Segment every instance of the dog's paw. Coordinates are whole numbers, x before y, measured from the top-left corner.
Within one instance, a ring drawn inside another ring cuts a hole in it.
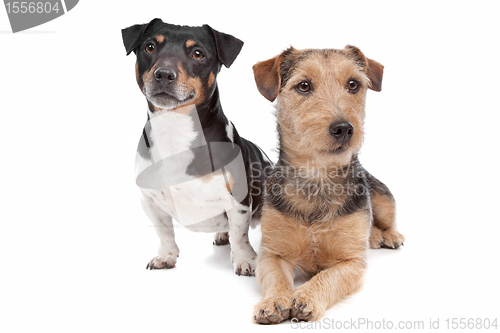
[[[255,276],[255,272],[256,264],[255,258],[251,259],[241,261],[237,260],[234,261],[234,271],[236,275],[241,276],[241,275],[246,276]]]
[[[225,245],[229,244],[229,236],[228,232],[222,232],[218,233],[215,233],[213,243],[213,245]]]
[[[291,301],[292,300],[291,296],[277,296],[273,297],[267,297],[262,300],[254,307],[254,311],[253,318],[256,323],[263,324],[276,324],[280,323],[289,318],[291,306],[292,306]]]
[[[151,269],[149,270],[158,269],[170,269],[175,267],[177,257],[173,255],[168,255],[166,256],[157,256],[150,260],[146,267],[146,269]]]
[[[396,249],[400,247],[402,245],[404,245],[405,237],[395,229],[391,228],[384,231],[382,231],[383,243],[381,246],[385,248],[392,249]]]
[[[239,263],[235,262],[234,265],[234,272],[239,276],[243,275],[244,276],[255,276],[255,271],[256,265],[255,260],[250,260],[243,262]]]
[[[290,318],[295,318],[302,321],[314,321],[318,320],[323,316],[325,311],[309,293],[299,287],[294,292],[292,295],[292,305],[290,313]]]
[[[253,249],[248,243],[243,245],[247,245],[239,249],[235,250],[235,246],[236,245],[232,244],[231,261],[233,262],[235,274],[239,276],[243,275],[244,276],[255,276],[256,263],[256,259],[257,255]]]

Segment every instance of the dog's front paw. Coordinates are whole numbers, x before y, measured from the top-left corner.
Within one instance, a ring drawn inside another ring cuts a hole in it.
[[[158,256],[151,259],[147,265],[146,269],[151,269],[149,270],[158,269],[169,269],[174,268],[176,263],[177,257],[173,255],[168,255],[166,256]]]
[[[405,239],[405,237],[395,229],[391,228],[384,231],[382,231],[383,243],[382,247],[390,249],[396,249],[400,247],[404,243]]]
[[[267,297],[260,301],[254,308],[254,313],[253,318],[256,323],[263,324],[276,324],[280,323],[289,318],[291,306],[291,296],[275,296],[273,297]]]
[[[236,260],[234,262],[234,272],[239,276],[243,275],[244,276],[255,276],[255,272],[256,264],[255,258],[240,261]]]
[[[291,318],[295,318],[299,320],[306,321],[314,321],[318,320],[323,317],[325,310],[318,303],[307,291],[303,290],[299,287],[294,292],[292,295],[292,305],[290,315]]]

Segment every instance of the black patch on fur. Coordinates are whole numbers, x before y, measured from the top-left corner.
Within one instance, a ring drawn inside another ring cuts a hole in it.
[[[143,130],[143,137],[147,148],[150,148],[149,139],[148,141],[148,136],[147,136],[145,128]]]
[[[386,185],[372,175],[366,171],[366,178],[370,188],[370,192],[372,196],[377,195],[382,195],[386,197],[395,204],[395,199],[392,193]]]
[[[142,136],[139,141],[139,143],[137,149],[138,154],[143,158],[151,161],[151,157],[149,149],[153,144],[153,143],[150,139],[150,125],[148,121],[143,129]]]
[[[283,60],[280,67],[280,77],[281,81],[280,90],[281,91],[288,81],[293,74],[296,68],[296,64],[302,61],[315,51],[313,50],[307,50],[300,53],[294,53],[293,49],[289,49],[283,52]]]
[[[350,165],[344,167],[337,171],[333,177],[326,179],[319,180],[314,178],[306,178],[295,172],[284,160],[280,159],[272,174],[268,179],[267,184],[266,201],[277,210],[286,215],[310,224],[322,219],[332,212],[335,202],[341,203],[336,212],[336,216],[344,216],[362,210],[369,210],[370,192],[369,184],[366,178],[366,173],[355,155]],[[290,188],[293,195],[297,195],[300,200],[306,200],[315,203],[314,208],[307,211],[301,211],[291,203],[290,196]],[[338,186],[344,191],[340,194],[336,195],[334,190]]]

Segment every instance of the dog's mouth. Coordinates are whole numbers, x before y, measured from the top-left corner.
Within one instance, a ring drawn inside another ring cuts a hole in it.
[[[349,148],[346,146],[340,146],[338,147],[337,147],[331,150],[331,153],[336,154],[340,154],[346,151]]]
[[[346,145],[342,146],[341,146],[333,148],[328,151],[331,154],[335,154],[333,155],[341,154],[349,149],[350,148]]]
[[[171,101],[176,102],[179,104],[177,105],[182,105],[187,103],[194,99],[195,95],[193,92],[189,93],[185,98],[179,98],[173,94],[170,93],[166,91],[162,91],[152,95],[152,98],[159,100]]]

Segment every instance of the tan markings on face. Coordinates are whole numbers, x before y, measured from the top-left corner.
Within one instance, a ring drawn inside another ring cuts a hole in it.
[[[150,82],[154,82],[154,71],[157,69],[158,65],[159,64],[155,64],[150,70],[144,73],[143,73],[142,77],[143,83],[143,93],[146,94],[146,87]]]
[[[177,84],[182,86],[187,91],[194,94],[194,98],[189,102],[178,107],[190,105],[197,105],[201,103],[204,99],[204,92],[202,88],[202,83],[200,77],[192,77],[187,74],[181,64],[177,65],[179,71],[177,79]],[[174,110],[177,108],[173,109]]]
[[[155,38],[158,43],[163,43],[165,41],[165,37],[162,35],[157,35]]]
[[[349,163],[352,153],[359,150],[363,141],[363,126],[366,90],[369,81],[365,74],[360,71],[360,67],[351,59],[334,50],[320,52],[316,51],[311,53],[304,59],[295,64],[295,70],[278,97],[277,113],[282,143],[286,148],[287,154],[292,158],[296,158],[299,164],[307,163],[316,160],[319,165],[324,165],[334,157],[340,165]],[[334,154],[330,152],[339,147],[329,132],[329,125],[338,120],[349,121],[354,127],[354,133],[347,145],[351,153]],[[309,95],[300,94],[295,88],[299,83],[306,80],[312,83],[312,91]],[[359,91],[355,94],[349,93],[346,86],[351,77],[362,83]]]
[[[197,43],[193,40],[187,40],[185,45],[186,45],[187,48],[189,48],[195,45]]]
[[[215,76],[213,72],[211,72],[208,80],[208,87],[212,87],[213,83],[214,85],[215,80]]]

